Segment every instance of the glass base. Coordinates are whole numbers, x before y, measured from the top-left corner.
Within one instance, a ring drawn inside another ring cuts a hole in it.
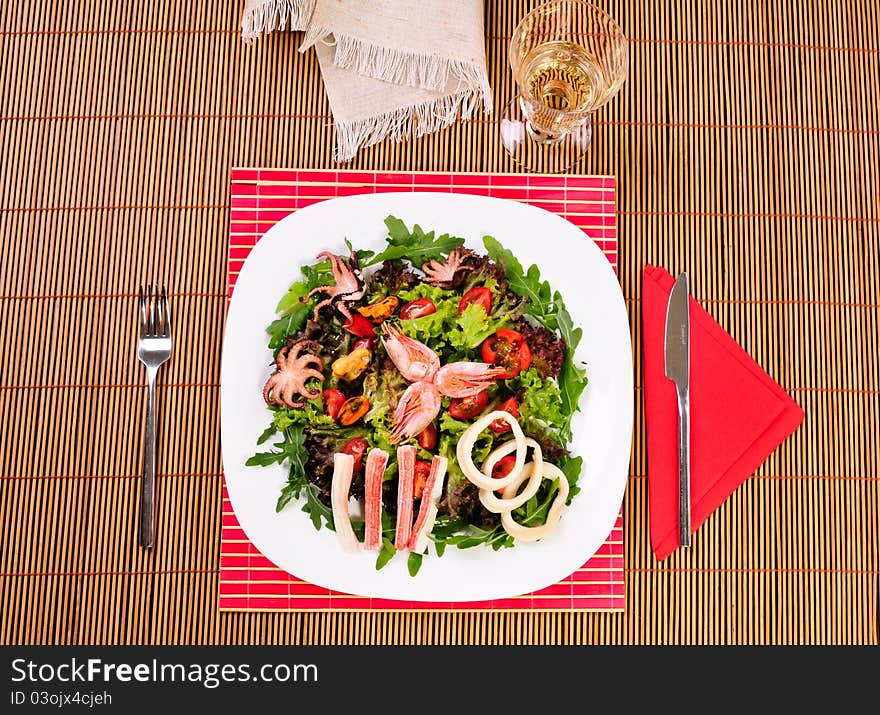
[[[502,142],[506,150],[518,165],[529,172],[542,173],[563,173],[569,170],[584,157],[591,141],[592,131],[589,117],[581,125],[559,138],[549,136],[534,129],[522,114],[518,97],[507,104],[500,120],[500,127]]]

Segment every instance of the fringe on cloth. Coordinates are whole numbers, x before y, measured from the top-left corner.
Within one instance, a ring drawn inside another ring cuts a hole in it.
[[[243,13],[241,25],[242,33],[242,38],[245,43],[251,43],[262,35],[267,34],[277,29],[283,31],[288,24],[290,31],[305,30],[314,8],[315,0],[265,0],[261,4],[248,10]]]
[[[372,117],[352,122],[335,122],[336,143],[334,158],[337,162],[344,162],[352,159],[360,148],[374,145],[389,137],[398,142],[409,137],[416,137],[448,127],[459,118],[465,123],[474,116],[481,99],[480,93],[471,88],[437,98],[420,104],[402,108]]]
[[[359,74],[395,84],[416,87],[441,92],[446,86],[450,73],[467,87],[479,91],[486,112],[491,114],[493,101],[486,71],[474,63],[430,55],[422,55],[372,43],[349,35],[340,35],[325,27],[309,25],[299,52],[303,52],[329,35],[334,35],[335,42],[334,64],[343,69],[353,70]]]

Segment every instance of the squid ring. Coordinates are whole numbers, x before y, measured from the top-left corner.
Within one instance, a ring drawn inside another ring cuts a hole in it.
[[[510,511],[501,514],[502,527],[514,538],[526,542],[536,541],[549,535],[557,527],[570,491],[568,480],[565,475],[556,465],[544,462],[542,473],[543,478],[558,480],[559,490],[548,512],[545,524],[535,527],[527,527],[515,521]],[[518,487],[525,479],[526,475],[522,473],[517,475],[520,483],[512,483],[505,488],[505,496],[515,494]],[[532,462],[525,466],[530,466]]]
[[[540,445],[534,440],[530,438],[525,438],[525,445],[533,450],[533,461],[525,464],[522,471],[527,474],[531,466],[530,479],[524,490],[517,495],[515,488],[508,496],[509,487],[505,488],[503,497],[498,497],[493,490],[481,489],[479,493],[480,500],[487,510],[494,513],[501,513],[510,512],[526,503],[529,499],[537,493],[543,478],[544,466]],[[499,460],[514,450],[516,444],[514,440],[509,440],[491,452],[483,463],[482,470],[483,474],[491,476],[493,469]],[[519,480],[517,486],[521,485],[526,479],[523,474],[523,479]],[[492,482],[497,483],[502,480],[493,478]]]
[[[524,467],[526,454],[526,439],[517,419],[508,412],[496,410],[482,417],[464,431],[456,447],[456,454],[459,465],[466,478],[481,489],[492,491],[506,487],[516,481]],[[510,474],[502,478],[496,479],[480,471],[473,462],[472,452],[477,436],[491,424],[496,418],[504,421],[511,426],[516,453],[516,459],[515,464]]]

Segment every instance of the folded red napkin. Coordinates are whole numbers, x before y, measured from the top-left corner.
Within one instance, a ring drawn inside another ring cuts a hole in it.
[[[708,517],[766,458],[804,419],[803,411],[714,320],[704,309],[690,299],[691,338],[690,382],[691,446],[691,527],[694,532]],[[665,327],[668,298],[674,283],[673,277],[663,268],[648,266],[644,269],[642,298],[644,367],[651,541],[656,558],[663,560],[679,547],[678,520],[678,411],[675,385],[665,376]]]

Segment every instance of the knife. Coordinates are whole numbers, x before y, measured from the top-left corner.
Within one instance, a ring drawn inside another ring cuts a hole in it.
[[[665,340],[665,366],[666,376],[675,383],[677,391],[679,422],[679,532],[681,546],[691,547],[690,472],[689,462],[690,452],[689,402],[690,333],[688,276],[683,272],[677,278],[670,295],[667,310]]]

